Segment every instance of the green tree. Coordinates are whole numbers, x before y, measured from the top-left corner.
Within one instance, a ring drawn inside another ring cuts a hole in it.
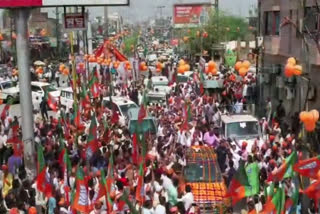
[[[136,47],[137,43],[138,43],[139,33],[140,32],[133,32],[132,34],[124,38],[124,42],[123,40],[124,46],[124,54],[127,56],[131,56],[133,55],[131,47]]]

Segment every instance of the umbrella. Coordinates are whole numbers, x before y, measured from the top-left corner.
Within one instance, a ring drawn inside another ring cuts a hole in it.
[[[39,61],[35,61],[34,64],[34,65],[39,66],[44,66],[46,64],[44,62],[37,60]]]

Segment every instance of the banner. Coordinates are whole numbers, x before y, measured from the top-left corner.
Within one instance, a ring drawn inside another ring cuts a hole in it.
[[[192,27],[198,27],[198,26],[207,22],[209,17],[209,13],[211,9],[211,5],[209,4],[177,4],[175,5],[174,6],[174,12],[173,16],[174,24],[175,28]]]

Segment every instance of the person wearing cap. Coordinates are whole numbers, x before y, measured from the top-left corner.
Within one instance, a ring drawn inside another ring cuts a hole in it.
[[[94,210],[91,211],[90,214],[106,214],[108,213],[104,210],[102,208],[103,203],[102,202],[98,200],[98,201],[95,202],[94,206]]]

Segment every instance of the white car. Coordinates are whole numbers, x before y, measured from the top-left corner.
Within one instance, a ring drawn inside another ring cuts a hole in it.
[[[103,105],[111,110],[114,108],[122,117],[127,118],[128,116],[128,110],[132,108],[139,108],[139,106],[131,100],[124,97],[112,96],[112,104],[110,101],[110,97],[104,97],[103,100]]]
[[[0,97],[3,101],[4,100],[8,102],[12,102],[9,100],[18,100],[19,98],[19,86],[14,83],[13,81],[9,80],[5,81],[1,81],[0,84]]]
[[[154,91],[163,92],[167,94],[170,94],[172,90],[172,89],[169,85],[169,81],[167,77],[165,76],[154,76],[151,78],[152,84],[153,85],[151,85]],[[147,88],[149,80],[147,77],[144,81],[144,84]]]
[[[73,95],[73,91],[71,87],[69,87],[67,88],[61,89],[60,98],[60,100],[61,106],[65,108],[67,112],[72,108],[73,108],[74,99]]]
[[[38,108],[45,94],[45,91],[48,91],[49,95],[57,99],[58,100],[61,92],[58,90],[52,85],[48,83],[44,82],[38,82],[32,81],[31,84],[32,98],[33,104],[35,108]]]

